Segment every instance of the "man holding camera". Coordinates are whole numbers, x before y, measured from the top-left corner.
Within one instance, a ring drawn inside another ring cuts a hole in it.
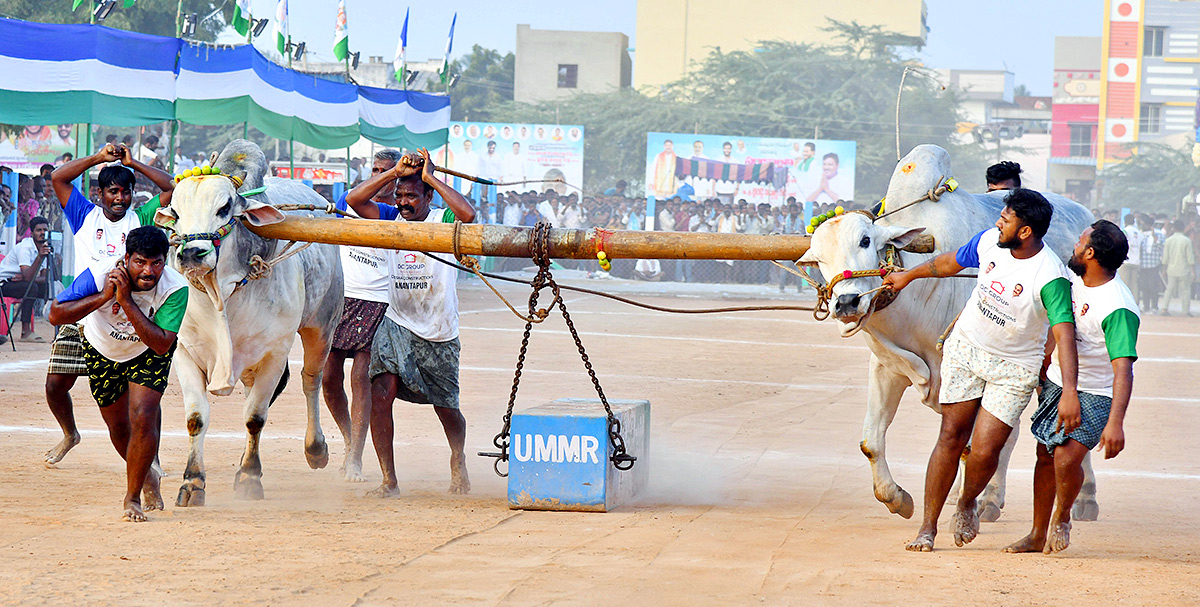
[[[46,285],[46,267],[53,263],[51,248],[47,238],[49,225],[44,217],[38,216],[31,219],[29,223],[32,236],[17,243],[12,252],[0,262],[0,283],[3,283],[2,291],[4,297],[21,298],[20,313],[22,328],[20,341],[41,343],[45,340],[34,332],[32,320],[36,300],[47,298]]]

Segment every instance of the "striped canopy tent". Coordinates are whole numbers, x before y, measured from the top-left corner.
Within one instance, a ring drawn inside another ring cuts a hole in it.
[[[113,126],[137,126],[175,119],[175,63],[182,42],[178,39],[144,35],[92,25],[54,25],[0,18],[0,124],[39,125],[88,122]]]
[[[92,25],[50,25],[0,18],[0,124],[37,125],[85,122],[115,126],[136,126],[171,120],[197,125],[248,124],[273,137],[292,140],[320,149],[345,148],[362,136],[381,145],[410,148],[437,147],[446,144],[450,114],[449,96],[365,87],[323,79],[274,64],[251,46],[214,46],[128,32]]]

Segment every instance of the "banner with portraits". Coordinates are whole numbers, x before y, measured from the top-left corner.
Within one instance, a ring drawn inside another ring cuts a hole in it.
[[[584,127],[579,125],[524,124],[506,123],[450,122],[447,146],[437,152],[436,162],[454,170],[513,185],[499,186],[499,192],[555,189],[563,195],[582,187],[583,175]],[[460,190],[469,195],[472,184],[462,180]]]
[[[793,139],[650,132],[647,137],[646,178],[646,196],[661,200],[677,196],[689,200],[705,200],[716,198],[728,203],[734,203],[743,199],[752,204],[766,203],[776,206],[783,205],[790,196],[801,202],[810,201],[821,203],[854,200],[856,142],[799,138]]]
[[[0,165],[7,166],[18,172],[35,175],[43,164],[54,164],[65,153],[76,154],[76,124],[62,124],[45,126],[23,126],[18,134],[0,136]]]

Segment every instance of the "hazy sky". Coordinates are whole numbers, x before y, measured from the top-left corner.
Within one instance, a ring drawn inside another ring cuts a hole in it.
[[[636,0],[609,0],[600,3],[577,0],[464,0],[415,4],[385,0],[347,0],[351,50],[362,51],[363,56],[380,55],[391,61],[407,7],[411,7],[408,53],[410,60],[441,58],[453,13],[458,12],[453,56],[460,56],[475,44],[507,52],[514,50],[516,25],[522,22],[538,29],[626,32],[635,48]],[[930,67],[972,69],[1008,69],[1014,72],[1016,83],[1027,85],[1034,94],[1050,95],[1054,35],[1101,35],[1103,3],[1097,0],[926,0],[930,30],[928,44],[921,56]],[[332,60],[333,27],[337,6],[337,0],[290,0],[293,37],[305,41],[317,60]],[[252,7],[257,17],[274,15],[275,0],[253,0]],[[270,27],[259,41],[260,47],[270,43]]]

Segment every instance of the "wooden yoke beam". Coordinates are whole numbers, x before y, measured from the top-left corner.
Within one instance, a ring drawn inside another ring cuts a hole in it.
[[[597,252],[603,250],[611,259],[706,259],[729,260],[797,260],[808,250],[810,239],[808,235],[759,235],[612,230],[594,228],[586,230],[551,229],[550,254],[551,258],[596,259]],[[283,222],[271,225],[246,227],[262,237],[333,244],[444,253],[452,253],[454,225],[450,224],[288,216]],[[461,254],[529,258],[532,228],[495,225],[462,224],[460,238]]]

